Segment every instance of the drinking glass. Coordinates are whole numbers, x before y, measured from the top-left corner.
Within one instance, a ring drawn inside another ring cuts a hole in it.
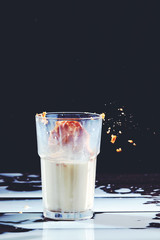
[[[43,202],[43,211],[44,217],[59,220],[75,220],[91,218],[93,214],[94,193],[95,185],[96,165],[97,157],[100,151],[100,146],[102,123],[102,119],[101,114],[84,112],[44,112],[40,114],[36,114],[36,125],[37,139],[38,153],[40,157],[41,163],[42,192]]]

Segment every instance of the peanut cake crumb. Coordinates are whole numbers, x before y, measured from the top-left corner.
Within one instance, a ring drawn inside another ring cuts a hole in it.
[[[122,148],[118,148],[117,150],[116,148],[116,152],[121,152],[122,150]]]
[[[108,135],[110,133],[110,129],[109,128],[106,132]]]
[[[45,125],[48,124],[48,120],[46,118],[46,112],[44,112],[40,114],[37,113],[36,116],[38,116],[42,117],[42,118],[41,122]]]
[[[101,113],[100,115],[103,120],[105,120],[105,113]]]
[[[116,140],[117,136],[112,134],[111,137],[111,141],[110,142],[114,144]]]

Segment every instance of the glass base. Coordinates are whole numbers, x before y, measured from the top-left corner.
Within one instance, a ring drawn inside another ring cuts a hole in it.
[[[44,211],[44,217],[49,219],[58,220],[78,220],[89,219],[93,217],[93,211],[91,210],[89,210],[81,212],[56,212],[50,211],[46,209]]]

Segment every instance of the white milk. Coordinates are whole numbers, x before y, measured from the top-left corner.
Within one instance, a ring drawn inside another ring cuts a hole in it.
[[[54,212],[78,212],[85,211],[89,209],[92,209],[93,205],[94,196],[95,180],[96,162],[96,158],[91,158],[87,160],[75,160],[58,159],[58,160],[51,158],[45,159],[47,158],[41,158],[42,187],[43,199],[44,209]]]

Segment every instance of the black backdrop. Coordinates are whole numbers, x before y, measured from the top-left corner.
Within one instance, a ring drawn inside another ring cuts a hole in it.
[[[52,4],[44,1],[0,1],[0,61],[1,97],[1,115],[0,119],[1,133],[1,172],[39,172],[40,167],[36,144],[35,122],[34,118],[35,114],[44,111],[75,111],[106,112],[106,121],[103,127],[101,150],[98,160],[97,171],[110,173],[121,172],[160,172],[159,162],[160,138],[159,119],[160,121],[159,100],[160,58],[160,27],[159,1],[98,1],[94,3],[89,1],[52,1]],[[118,135],[115,144],[110,143],[110,133]],[[133,139],[137,146],[128,143],[128,139]],[[117,153],[115,150],[121,146],[123,152]],[[111,126],[112,132],[106,133]]]

